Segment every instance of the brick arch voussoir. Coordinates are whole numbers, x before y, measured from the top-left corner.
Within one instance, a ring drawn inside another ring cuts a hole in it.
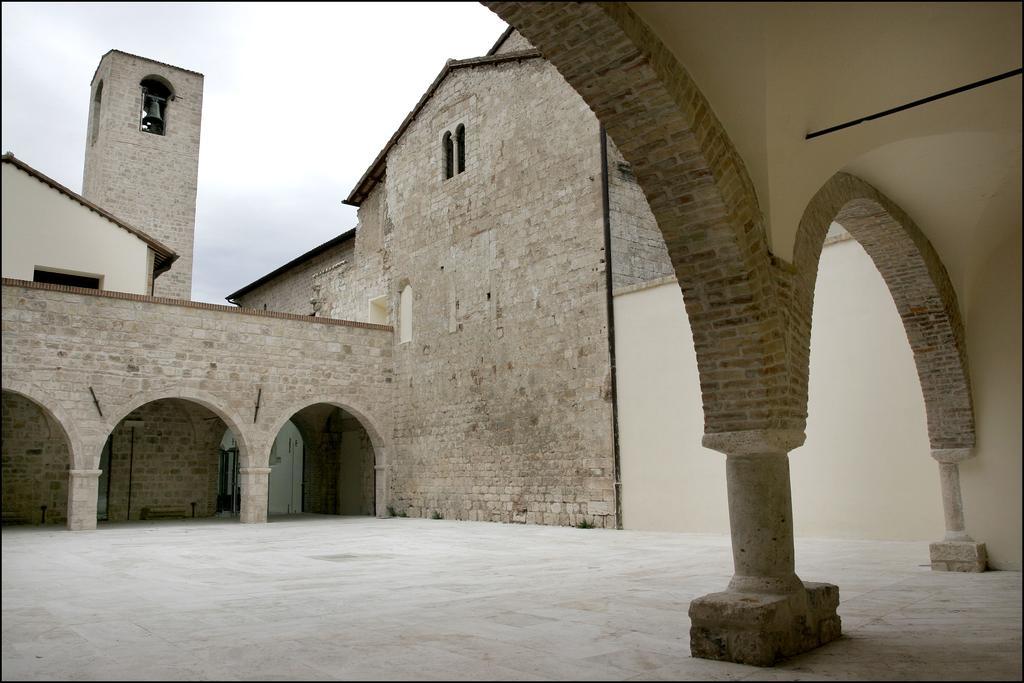
[[[38,407],[51,422],[59,429],[67,444],[69,452],[70,465],[72,469],[91,469],[93,465],[87,456],[87,449],[83,436],[70,412],[60,400],[41,387],[33,383],[3,378],[2,383],[2,390],[22,397],[28,400]]]
[[[633,170],[663,234],[683,295],[695,342],[704,406],[706,433],[772,428],[803,428],[803,417],[789,387],[790,358],[784,306],[779,304],[779,279],[767,246],[764,224],[753,186],[741,158],[699,88],[667,48],[624,3],[563,3],[483,2],[533,44],[588,104]]]
[[[868,183],[848,173],[837,173],[820,188],[806,208],[800,223],[794,250],[794,265],[797,271],[797,285],[793,300],[794,320],[799,320],[803,367],[808,367],[814,290],[821,252],[829,226],[834,221],[842,225],[864,248],[886,283],[901,318],[913,353],[926,407],[930,443],[933,449],[974,447],[975,428],[964,330],[956,295],[944,265],[931,244],[911,218],[896,204]]]
[[[186,387],[166,387],[153,390],[131,394],[110,411],[105,423],[105,434],[110,434],[122,420],[139,408],[151,402],[168,399],[176,399],[193,402],[206,408],[219,417],[233,433],[239,449],[239,456],[242,463],[248,462],[252,452],[253,437],[252,428],[230,406],[230,402],[224,398],[208,391]],[[94,463],[100,462],[101,452],[92,453]]]

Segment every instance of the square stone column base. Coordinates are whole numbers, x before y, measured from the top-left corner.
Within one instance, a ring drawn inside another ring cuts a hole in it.
[[[933,571],[980,572],[987,571],[987,552],[985,544],[972,541],[942,541],[930,544],[930,553],[931,567]]]
[[[726,591],[702,596],[691,603],[689,610],[691,622],[691,655],[695,657],[769,667],[781,659],[805,652],[838,638],[841,633],[841,619],[836,613],[839,600],[838,587],[832,584],[804,583],[805,591],[780,595],[745,593]]]

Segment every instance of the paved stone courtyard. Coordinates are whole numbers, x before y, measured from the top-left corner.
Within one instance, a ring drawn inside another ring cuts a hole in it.
[[[927,543],[797,540],[797,572],[804,580],[827,580],[840,585],[844,638],[771,669],[689,658],[687,606],[692,598],[724,588],[732,570],[728,537],[409,519],[337,518],[304,515],[252,525],[216,520],[101,525],[95,533],[8,527],[2,532],[3,680],[20,679],[623,679],[822,680],[1021,679],[1021,574],[1014,571],[974,575],[930,572]]]

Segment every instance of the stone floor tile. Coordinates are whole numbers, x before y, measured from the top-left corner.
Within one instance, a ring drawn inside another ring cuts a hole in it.
[[[2,530],[3,678],[39,680],[298,680],[882,680],[1021,679],[1021,575],[1012,571],[965,575],[934,573],[925,568],[928,544],[797,539],[800,577],[839,584],[845,636],[823,647],[768,669],[689,658],[689,602],[697,596],[724,589],[732,572],[728,537],[493,524],[442,520],[345,518],[304,515],[252,526],[221,520],[105,525],[88,534],[11,527]]]

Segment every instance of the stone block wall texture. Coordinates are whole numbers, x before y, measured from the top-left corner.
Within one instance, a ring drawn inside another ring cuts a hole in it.
[[[355,241],[353,266],[349,269],[323,275],[319,282],[319,293],[324,311],[333,317],[354,320],[367,320],[369,299],[386,296],[389,321],[394,325],[397,319],[399,289],[389,279],[394,252],[393,243],[395,226],[388,213],[385,192],[378,191],[370,194],[363,202],[358,212],[359,220]]]
[[[22,396],[4,390],[2,394],[2,498],[3,524],[39,524],[42,519],[41,505],[47,505],[45,520],[46,524],[65,524],[67,516],[69,453],[69,442],[58,426],[37,404]]]
[[[184,400],[166,399],[148,403],[133,411],[112,431],[111,452],[109,471],[108,519],[115,521],[134,520],[157,516],[192,517],[191,503],[196,502],[195,517],[205,517],[215,515],[220,443],[226,427],[223,421],[203,406]],[[129,420],[143,423],[133,428],[125,422]]]
[[[338,514],[340,467],[340,434],[326,430],[305,447],[305,455],[303,485],[303,511],[320,514]]]
[[[604,279],[599,130],[592,113],[549,64],[534,57],[452,70],[389,154],[386,175],[360,206],[355,268],[340,273],[323,289],[325,310],[358,313],[366,308],[366,292],[385,282],[392,325],[397,326],[400,291],[408,284],[413,290],[413,339],[395,347],[394,457],[390,462],[391,501],[396,510],[414,516],[554,524],[574,524],[585,518],[603,526],[615,526],[610,380]],[[466,127],[466,171],[447,180],[442,177],[441,137],[461,124]]]
[[[386,177],[361,204],[354,248],[345,259],[316,257],[287,271],[244,297],[242,304],[259,307],[264,301],[292,313],[308,312],[304,299],[314,295],[312,273],[323,273],[315,291],[323,312],[364,321],[369,299],[387,292],[391,322],[397,329],[400,291],[408,283],[414,288],[414,338],[399,355],[395,376],[400,395],[395,404],[396,443],[403,444],[392,463],[394,502],[411,514],[564,524],[596,516],[600,523],[614,525],[604,290],[598,126],[595,115],[544,60],[530,59],[453,71],[388,157]],[[610,142],[609,187],[615,286],[635,285],[675,276],[663,237],[628,164]],[[441,175],[440,138],[460,123],[467,127],[467,171],[445,181]],[[545,411],[535,411],[529,398],[554,388]],[[530,46],[514,31],[497,52]],[[538,331],[545,336],[539,345],[530,340]]]
[[[534,48],[518,31],[513,30],[507,38],[502,43],[499,48],[494,53],[499,55],[514,52],[533,49]]]
[[[609,216],[611,228],[611,260],[613,291],[655,282],[675,275],[664,239],[653,214],[629,164],[609,138],[608,147]]]
[[[179,255],[170,270],[155,280],[155,295],[183,299],[190,299],[203,89],[203,75],[115,50],[109,52],[101,59],[91,86],[82,195],[131,225],[140,229],[175,250]],[[142,99],[140,81],[154,74],[171,84],[175,96],[166,106],[165,135],[158,135],[140,131]]]
[[[315,313],[330,318],[338,317],[312,302],[318,299],[317,294],[320,283],[332,273],[349,269],[354,267],[353,251],[355,246],[353,239],[334,246],[280,274],[276,277],[239,297],[238,302],[242,307],[307,315]],[[342,319],[366,321],[366,312],[362,317],[348,316]]]
[[[342,420],[341,429],[338,486],[339,491],[338,514],[345,515],[373,515],[375,510],[374,491],[375,477],[374,466],[375,462],[373,449],[368,434],[359,422],[354,417]]]
[[[364,426],[356,417],[335,406],[321,404],[306,408],[291,418],[303,439],[305,461],[303,471],[304,511],[325,514],[356,515],[371,515],[375,513],[376,480],[375,466],[379,457]]]
[[[390,434],[392,332],[389,327],[243,310],[231,307],[3,280],[3,387],[44,397],[48,409],[74,425],[70,456],[75,469],[97,469],[105,439],[123,417],[150,401],[167,398],[189,399],[210,409],[235,433],[243,450],[243,467],[265,467],[277,429],[296,411],[323,400],[351,406],[372,422],[376,434]],[[182,462],[182,490],[195,491],[203,475],[199,464]],[[174,439],[161,457],[173,457]],[[90,387],[97,397],[103,416],[91,398]]]

